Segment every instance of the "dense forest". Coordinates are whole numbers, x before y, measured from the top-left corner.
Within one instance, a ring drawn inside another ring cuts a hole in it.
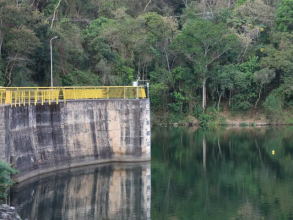
[[[0,0],[0,84],[7,87],[18,86],[50,86],[50,39],[58,35],[53,41],[54,86],[67,86],[130,85],[135,79],[150,80],[150,93],[153,115],[179,122],[184,116],[190,115],[203,120],[211,120],[211,114],[222,112],[264,114],[270,121],[286,121],[293,104],[291,100],[293,91],[293,0],[195,0],[39,0]]]

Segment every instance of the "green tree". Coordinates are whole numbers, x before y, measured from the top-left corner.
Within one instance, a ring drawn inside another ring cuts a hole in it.
[[[174,45],[175,49],[185,55],[188,60],[193,63],[195,72],[202,83],[202,106],[203,112],[205,112],[206,106],[206,83],[208,78],[212,77],[211,70],[219,59],[223,59],[236,45],[238,41],[235,35],[230,34],[228,30],[224,24],[220,24],[214,25],[211,21],[207,21],[199,19],[187,21],[187,22],[184,26],[182,31],[174,41]]]
[[[283,32],[292,31],[293,29],[293,1],[291,0],[283,0],[279,3],[278,8],[276,14],[276,22],[280,31],[285,31]]]
[[[7,35],[6,40],[6,42],[4,42],[3,49],[6,50],[7,56],[7,62],[4,74],[7,80],[7,86],[10,86],[12,82],[12,74],[15,67],[21,67],[25,69],[26,69],[27,63],[31,62],[30,56],[34,51],[40,44],[39,39],[38,39],[33,31],[24,26],[23,27],[17,28],[12,28]]]
[[[214,78],[214,83],[213,81],[214,86],[212,86],[216,92],[218,96],[218,100],[217,107],[219,113],[221,99],[224,95],[227,90],[229,91],[229,94],[231,94],[232,89],[235,87],[234,82],[235,74],[237,74],[237,71],[234,65],[225,65],[220,69]],[[230,104],[230,97],[229,99],[229,106]]]
[[[255,104],[255,108],[257,108],[257,105],[260,99],[261,93],[263,88],[265,84],[269,84],[275,77],[275,70],[273,69],[264,68],[259,71],[254,73],[254,79],[258,87],[259,92],[258,93],[258,97]]]

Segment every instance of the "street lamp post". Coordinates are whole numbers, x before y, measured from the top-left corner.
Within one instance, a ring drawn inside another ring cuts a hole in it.
[[[56,39],[59,37],[57,36],[53,37],[50,41],[50,45],[51,59],[51,88],[53,88],[53,70],[52,55],[52,40]]]

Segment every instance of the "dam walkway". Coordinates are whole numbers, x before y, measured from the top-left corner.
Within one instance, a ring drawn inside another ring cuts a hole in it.
[[[57,104],[61,101],[65,103],[68,100],[76,100],[99,99],[146,99],[146,94],[145,90],[143,86],[97,86],[93,87],[0,87],[0,104],[3,105],[3,104],[10,105],[13,107],[22,106],[40,103],[48,103],[49,105],[53,102]]]

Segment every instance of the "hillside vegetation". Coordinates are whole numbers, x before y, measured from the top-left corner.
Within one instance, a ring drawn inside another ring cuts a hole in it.
[[[204,120],[209,120],[223,110],[236,114],[240,113],[263,114],[271,121],[287,122],[293,103],[292,99],[293,85],[293,0],[278,1],[274,0],[198,0],[62,0],[0,0],[0,86],[50,86],[50,39],[56,35],[60,38],[53,40],[54,86],[117,85],[129,85],[136,79],[150,80],[150,88],[151,104],[154,115],[174,121],[178,121],[189,115]]]

